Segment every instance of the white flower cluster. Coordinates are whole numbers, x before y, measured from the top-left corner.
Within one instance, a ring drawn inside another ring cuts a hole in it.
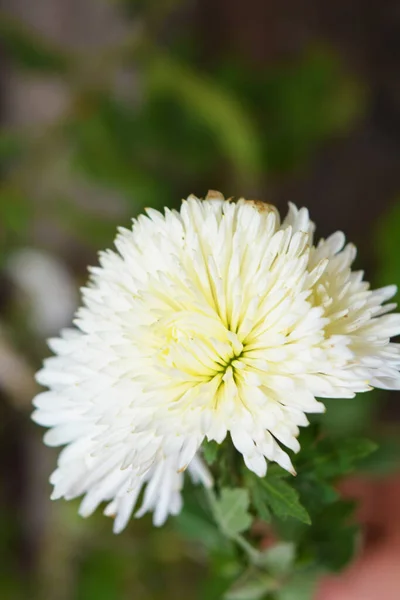
[[[44,441],[51,446],[65,445],[50,481],[54,486],[53,498],[84,496],[79,512],[86,517],[103,501],[108,501],[104,514],[115,516],[114,531],[123,530],[145,485],[142,505],[135,515],[153,511],[156,526],[181,509],[181,489],[186,468],[193,479],[209,487],[211,479],[197,452],[205,439],[221,443],[228,434],[249,468],[262,478],[267,472],[267,461],[274,461],[293,473],[292,463],[283,446],[297,453],[299,428],[308,424],[305,413],[322,412],[325,406],[315,398],[350,398],[373,387],[400,389],[400,348],[389,339],[400,333],[400,314],[387,314],[396,305],[384,303],[396,293],[395,285],[371,292],[360,271],[350,271],[356,252],[340,231],[314,245],[314,227],[305,208],[299,209],[292,205],[282,223],[275,207],[256,201],[230,202],[214,191],[203,201],[191,195],[177,212],[166,209],[164,214],[151,209],[134,221],[132,230],[120,229],[115,242],[116,250],[100,254],[100,267],[92,268],[89,286],[83,289],[83,307],[78,311],[74,329],[67,330],[49,343],[56,356],[47,359],[37,378],[49,390],[35,397],[34,421],[49,428]]]

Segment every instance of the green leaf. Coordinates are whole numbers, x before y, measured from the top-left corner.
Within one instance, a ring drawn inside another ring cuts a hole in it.
[[[176,98],[183,107],[188,107],[213,134],[221,149],[239,172],[246,175],[260,172],[262,164],[258,131],[250,116],[245,110],[243,104],[232,94],[219,85],[217,81],[207,77],[184,65],[170,57],[162,56],[155,57],[148,67],[147,74],[148,94],[157,94]]]
[[[358,527],[354,524],[354,513],[355,503],[348,501],[339,501],[332,504],[325,506],[313,520],[313,527],[309,528],[307,532],[308,536],[303,539],[302,546],[303,551],[311,552],[318,564],[331,570],[340,571],[353,558],[357,545],[357,541]]]
[[[363,460],[361,467],[362,471],[370,474],[383,475],[390,475],[395,473],[399,470],[400,464],[400,440],[398,434],[394,432],[391,433],[385,432],[381,439],[378,439],[378,446],[377,451]]]
[[[269,477],[268,475],[263,479],[261,481],[266,494],[266,499],[271,509],[277,517],[284,520],[290,517],[294,518],[306,524],[311,524],[310,516],[300,502],[298,494],[292,486],[281,479],[274,477]]]
[[[292,477],[290,473],[286,470],[281,467],[277,464],[273,463],[268,465],[268,475],[269,477],[280,478],[287,478]]]
[[[307,506],[307,510],[312,514],[321,510],[322,506],[338,501],[339,495],[335,488],[329,483],[322,478],[320,478],[312,471],[303,474],[299,475],[295,483],[296,489],[299,493],[303,503]]]
[[[375,239],[373,246],[376,251],[376,257],[378,261],[378,278],[381,285],[395,284],[400,288],[400,260],[398,254],[398,245],[400,226],[400,200],[399,197],[391,208],[383,215],[378,223]]]
[[[0,223],[5,230],[14,234],[24,232],[27,228],[32,217],[32,205],[27,197],[25,197],[19,189],[6,185],[0,189]]]
[[[125,200],[129,202],[131,214],[139,213],[146,205],[161,209],[163,205],[171,206],[175,200],[171,185],[166,175],[160,175],[160,166],[154,156],[158,151],[158,140],[148,140],[146,129],[143,129],[143,114],[134,108],[129,108],[111,98],[104,92],[82,94],[74,114],[66,124],[64,132],[73,149],[72,169],[79,174],[94,181],[97,185],[123,193]]]
[[[257,481],[256,477],[249,477],[248,480],[251,502],[259,518],[266,522],[270,522],[271,516],[266,500],[265,496],[266,496],[265,492],[261,484]]]
[[[259,569],[251,567],[237,580],[224,596],[224,600],[259,600],[264,597],[266,593],[270,592],[276,589],[277,583],[270,575]]]
[[[273,66],[269,69],[255,70],[253,66],[240,63],[234,60],[216,66],[219,77],[224,80],[225,87],[230,88],[246,105],[261,131],[266,132],[261,138],[263,154],[270,170],[286,170],[298,166],[312,156],[319,144],[329,137],[347,129],[365,109],[367,97],[362,85],[352,76],[348,76],[336,56],[328,52],[323,48],[314,47],[309,49],[297,61]]]
[[[21,135],[13,131],[5,131],[0,132],[0,158],[4,165],[4,161],[11,161],[15,159],[20,157],[26,150],[26,142]]]
[[[174,518],[173,523],[181,534],[189,540],[201,543],[210,550],[226,553],[232,548],[231,542],[224,536],[222,531],[218,528],[211,512],[208,508],[204,489],[191,485],[187,485],[184,490],[184,497],[183,508],[179,515]]]
[[[219,443],[218,445],[215,441],[209,441],[205,440],[202,445],[202,451],[204,460],[206,461],[208,465],[212,465],[216,460],[220,447]]]
[[[374,390],[366,394],[357,394],[355,398],[349,400],[348,398],[338,398],[324,399],[324,403],[326,407],[328,416],[324,419],[323,426],[328,435],[341,439],[365,434],[365,433],[373,422],[377,411],[380,405],[381,395],[381,391]]]
[[[121,572],[120,557],[99,547],[93,554],[86,557],[86,561],[81,570],[79,584],[76,596],[78,600],[117,600],[117,592],[122,574]]]
[[[214,549],[221,548],[225,540],[215,525],[200,515],[188,510],[184,510],[176,517],[175,522],[177,528],[185,538],[198,542],[202,542],[207,548]]]
[[[260,564],[265,567],[273,576],[282,576],[289,572],[295,560],[295,545],[290,542],[281,542],[263,552]]]
[[[29,30],[27,27],[16,21],[7,17],[2,16],[0,19],[0,35],[4,49],[16,65],[22,68],[44,72],[55,73],[64,73],[68,72],[72,62],[70,57],[58,47],[49,42],[44,40],[42,36]]]
[[[350,473],[353,469],[356,463],[369,455],[377,449],[377,445],[372,441],[365,439],[350,438],[345,440],[323,440],[317,447],[316,453],[312,463],[312,471],[317,476],[327,478],[335,478]]]
[[[75,238],[87,243],[89,242],[95,247],[100,247],[109,244],[115,235],[115,231],[120,222],[108,215],[103,216],[93,211],[86,211],[76,206],[66,198],[59,197],[56,202],[49,206],[47,213],[54,221],[58,222],[60,227],[66,231]]]
[[[276,600],[310,600],[314,598],[316,587],[323,573],[323,570],[314,569],[310,569],[304,572],[296,573],[276,594]]]
[[[235,488],[222,488],[220,495],[217,499],[214,506],[215,515],[216,519],[222,530],[229,538],[249,529],[252,522],[252,517],[248,511],[249,503],[249,493],[247,489]]]

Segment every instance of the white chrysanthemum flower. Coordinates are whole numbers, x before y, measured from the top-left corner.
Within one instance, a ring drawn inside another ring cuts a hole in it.
[[[350,271],[356,249],[344,245],[343,233],[337,233],[313,246],[313,226],[306,209],[292,206],[282,224],[276,209],[267,204],[242,199],[233,204],[214,192],[204,202],[192,196],[183,202],[180,212],[167,210],[164,215],[152,209],[133,222],[132,230],[120,229],[115,243],[117,250],[100,254],[100,266],[91,270],[91,284],[83,290],[84,306],[77,312],[76,329],[65,331],[49,344],[57,356],[47,359],[37,381],[51,389],[35,397],[34,421],[51,428],[44,437],[47,445],[67,445],[51,478],[55,498],[85,495],[79,512],[89,516],[103,500],[109,502],[104,513],[116,516],[114,529],[119,532],[126,524],[144,487],[142,505],[136,517],[152,509],[156,525],[180,511],[183,474],[187,468],[193,479],[211,486],[211,479],[197,452],[205,438],[221,443],[228,433],[249,469],[264,477],[270,460],[293,472],[291,461],[282,446],[297,452],[299,427],[308,425],[305,413],[324,411],[324,405],[315,398],[350,397],[375,387],[400,389],[400,347],[389,340],[400,332],[400,314],[386,315],[395,306],[382,304],[396,293],[393,286],[371,292],[361,273]]]

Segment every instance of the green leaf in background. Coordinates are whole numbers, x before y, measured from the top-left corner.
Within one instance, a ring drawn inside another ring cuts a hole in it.
[[[249,505],[249,493],[247,489],[235,488],[222,488],[219,496],[215,502],[214,508],[216,520],[227,537],[233,537],[238,534],[247,530],[250,526],[252,522],[252,517],[248,511]]]
[[[222,549],[225,545],[225,540],[216,526],[202,514],[198,511],[192,510],[184,505],[182,512],[176,517],[175,522],[177,528],[186,539],[203,543],[206,548],[213,549]]]
[[[392,431],[388,431],[383,435],[377,437],[378,447],[376,451],[362,460],[360,467],[363,473],[377,476],[388,475],[392,475],[399,472],[400,464],[400,440],[396,426]]]
[[[341,440],[337,440],[329,438],[321,441],[318,445],[314,456],[308,465],[303,466],[302,469],[308,468],[315,476],[327,479],[333,479],[350,473],[354,468],[356,463],[362,459],[368,456],[377,449],[377,445],[372,441],[365,439],[350,438]]]
[[[231,543],[218,528],[209,509],[204,489],[194,486],[188,485],[183,489],[184,499],[182,511],[174,518],[173,523],[181,534],[189,541],[199,541],[209,550],[219,551],[223,554],[230,554],[232,547]]]
[[[347,74],[344,65],[326,48],[312,47],[296,60],[280,64],[276,67],[260,71],[252,65],[238,62],[219,63],[215,68],[216,76],[225,83],[225,87],[238,97],[256,121],[264,135],[260,136],[264,161],[270,171],[282,171],[294,168],[306,161],[319,144],[331,136],[346,131],[364,110],[366,103],[366,93],[359,81]]]
[[[292,484],[311,517],[312,527],[305,527],[302,523],[291,520],[277,523],[279,533],[282,538],[296,543],[300,559],[305,564],[318,565],[329,570],[338,570],[344,567],[353,556],[357,543],[358,528],[354,523],[354,503],[341,500],[333,484],[339,478],[351,472],[357,463],[373,452],[376,446],[368,440],[353,438],[321,438],[320,425],[313,425],[302,433],[302,448],[296,460],[297,475]]]
[[[21,134],[14,131],[9,131],[5,130],[0,132],[0,158],[3,169],[6,162],[21,158],[21,157],[26,151],[26,140],[24,140]]]
[[[323,570],[313,569],[308,569],[302,572],[295,573],[290,579],[275,595],[275,600],[311,600],[314,598],[317,586],[323,573]]]
[[[47,209],[48,216],[58,223],[58,226],[70,233],[71,237],[79,240],[83,243],[89,243],[96,247],[100,247],[109,246],[114,239],[117,227],[121,225],[121,217],[99,214],[94,211],[87,211],[77,208],[75,204],[66,198],[58,198],[56,206],[55,203],[49,205]],[[129,219],[127,219],[127,224],[129,227]]]
[[[364,435],[370,425],[376,416],[377,411],[382,398],[382,392],[378,390],[373,390],[366,394],[362,393],[358,394],[353,399],[343,398],[338,398],[324,399],[324,403],[326,407],[326,418],[324,417],[323,423],[324,431],[329,435],[339,439],[353,436]]]
[[[152,94],[156,93],[175,98],[185,107],[189,107],[192,112],[196,113],[213,135],[218,144],[232,164],[235,170],[247,176],[260,172],[262,165],[258,131],[250,116],[234,95],[218,85],[216,80],[201,74],[170,57],[158,56],[149,64],[147,74],[147,93]]]
[[[271,514],[267,504],[265,490],[261,484],[255,479],[257,478],[251,476],[247,478],[251,501],[253,507],[258,517],[262,520],[266,522],[270,522],[271,518]]]
[[[374,249],[376,249],[376,257],[378,261],[378,273],[380,285],[396,284],[400,288],[400,270],[399,247],[400,215],[400,200],[397,200],[394,204],[380,219],[376,232],[376,240],[374,244]]]
[[[288,478],[292,478],[292,475],[285,469],[284,469],[276,463],[273,463],[268,465],[268,476],[270,477],[287,479]]]
[[[207,464],[211,466],[216,460],[220,446],[217,442],[213,441],[204,441],[202,445],[202,451],[203,457]]]
[[[250,567],[232,586],[224,596],[224,600],[261,600],[268,593],[275,590],[277,587],[277,581],[267,573],[254,567]]]
[[[350,501],[340,501],[328,505],[321,509],[315,517],[313,515],[313,527],[309,529],[300,544],[300,551],[313,554],[314,562],[329,570],[340,571],[351,561],[357,547],[359,527],[355,524],[354,513],[355,503]]]
[[[70,55],[51,42],[43,39],[43,36],[38,33],[33,32],[21,23],[3,15],[0,18],[0,35],[3,47],[9,57],[17,67],[25,69],[49,73],[65,74],[69,71],[72,64],[72,59]]]
[[[284,520],[291,517],[309,525],[311,522],[310,517],[305,509],[300,502],[298,494],[294,488],[288,483],[275,477],[267,476],[259,481],[265,496],[265,500],[277,518]]]
[[[296,489],[299,493],[303,503],[307,506],[307,509],[311,516],[312,520],[315,512],[323,506],[339,500],[339,495],[333,485],[324,479],[319,477],[311,470],[299,476],[295,483]]]
[[[33,215],[33,206],[17,187],[4,185],[0,190],[0,244],[2,245],[7,243],[10,247],[14,246],[16,242],[23,240]],[[5,252],[0,257],[0,265],[5,256]]]
[[[113,99],[111,94],[93,93],[83,95],[77,101],[73,115],[67,120],[64,131],[73,151],[72,166],[74,171],[107,189],[122,192],[126,200],[134,209],[134,215],[146,206],[161,208],[166,205],[173,206],[176,199],[171,190],[170,176],[164,178],[155,174],[158,165],[154,165],[154,152],[158,145],[153,145],[153,155],[146,156],[149,132],[143,123],[141,112],[123,105]]]
[[[95,554],[95,560],[92,558],[82,565],[81,570],[81,580],[77,600],[118,600],[121,588],[121,576],[120,557],[112,554],[111,552],[97,551]]]
[[[263,552],[261,564],[268,570],[268,572],[275,576],[282,576],[290,571],[294,563],[296,555],[296,551],[294,543],[288,542],[281,542]]]

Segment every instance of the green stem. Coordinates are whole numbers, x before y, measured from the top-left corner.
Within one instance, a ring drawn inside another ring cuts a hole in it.
[[[231,539],[236,542],[238,546],[239,546],[244,550],[252,564],[256,565],[260,563],[260,559],[261,553],[250,544],[244,537],[239,534],[234,535],[236,536],[231,536]]]

